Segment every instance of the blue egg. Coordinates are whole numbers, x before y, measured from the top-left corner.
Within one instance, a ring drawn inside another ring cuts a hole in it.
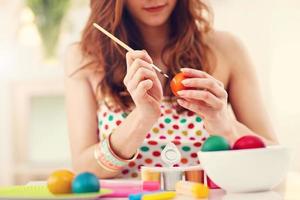
[[[74,179],[72,183],[72,192],[75,193],[86,193],[99,192],[100,188],[100,184],[98,178],[93,174],[89,172],[85,172],[77,175]]]

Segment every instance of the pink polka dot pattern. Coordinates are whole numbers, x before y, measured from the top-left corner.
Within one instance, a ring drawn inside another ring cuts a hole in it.
[[[132,161],[128,163],[128,166],[132,168],[133,167],[137,164],[133,161]]]
[[[153,151],[152,155],[156,157],[159,157],[161,155],[160,151]]]
[[[159,139],[163,140],[161,139],[166,139],[166,136],[165,135],[161,135],[159,138]]]
[[[142,154],[139,153],[137,157],[137,159],[141,159],[142,158]]]
[[[165,128],[164,124],[160,123],[159,126],[162,130],[163,129]]]
[[[208,134],[203,125],[202,119],[193,112],[189,111],[178,113],[170,103],[163,101],[161,105],[161,109],[162,113],[160,118],[148,133],[146,134],[145,139],[139,150],[140,152],[137,157],[137,159],[129,163],[122,171],[119,176],[119,178],[135,178],[140,176],[140,172],[141,166],[151,166],[162,167],[166,166],[162,161],[160,157],[161,151],[168,142],[171,141],[175,144],[182,154],[182,158],[179,163],[173,165],[174,167],[185,166],[191,166],[199,164],[197,153],[200,149],[203,143],[208,136]],[[113,111],[108,109],[104,104],[100,104],[100,111],[98,112],[99,130],[99,139],[102,140],[108,136],[115,128],[121,124],[123,120],[127,117],[128,113],[124,113],[123,111]]]

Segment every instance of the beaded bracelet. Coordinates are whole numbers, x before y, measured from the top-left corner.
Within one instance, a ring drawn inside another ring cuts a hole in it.
[[[106,170],[115,172],[120,170],[129,162],[135,160],[138,154],[138,150],[135,154],[131,159],[124,159],[115,154],[115,153],[112,149],[110,143],[111,133],[108,137],[101,142],[99,143],[99,147],[96,148],[94,152],[94,155],[96,160],[99,165],[106,169]]]

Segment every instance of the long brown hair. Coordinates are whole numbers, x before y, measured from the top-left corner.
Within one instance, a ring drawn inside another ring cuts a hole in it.
[[[98,32],[92,25],[95,21],[107,30],[133,48],[139,50],[144,49],[140,33],[125,5],[123,0],[90,0],[91,13],[82,35],[80,45],[83,53],[94,58],[92,67],[104,74],[102,81],[98,84],[101,95],[110,100],[115,105],[117,105],[125,111],[131,106],[133,102],[123,83],[123,79],[126,73],[126,62],[125,57],[126,51],[103,34]],[[165,66],[168,66],[168,75],[171,77],[179,71],[181,67],[186,67],[195,68],[207,71],[211,69],[208,62],[208,53],[210,49],[205,43],[203,37],[211,29],[212,19],[212,15],[207,5],[201,0],[178,0],[176,5],[170,17],[171,29],[170,38],[167,44],[162,51],[161,59]],[[170,81],[168,80],[164,89],[171,99],[172,95],[168,86]]]

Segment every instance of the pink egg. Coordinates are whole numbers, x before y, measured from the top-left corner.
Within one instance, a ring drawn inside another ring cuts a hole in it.
[[[247,135],[238,139],[234,144],[232,150],[246,149],[263,148],[267,147],[266,146],[265,144],[259,137],[251,135]]]

